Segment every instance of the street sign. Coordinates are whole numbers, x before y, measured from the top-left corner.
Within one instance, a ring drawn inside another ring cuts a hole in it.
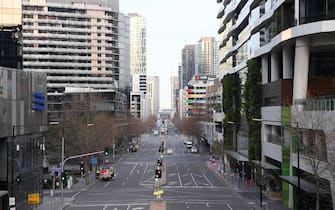
[[[9,206],[15,206],[16,205],[15,202],[15,197],[10,197],[9,200]]]
[[[92,157],[94,158],[91,158],[91,164],[95,165],[98,164],[97,158],[96,157]]]
[[[162,190],[157,190],[159,191],[155,191],[154,190],[153,195],[160,195],[164,193],[164,191]]]
[[[31,204],[36,204],[40,203],[41,199],[40,201],[40,194],[38,193],[31,193],[33,194],[28,194],[28,203]]]

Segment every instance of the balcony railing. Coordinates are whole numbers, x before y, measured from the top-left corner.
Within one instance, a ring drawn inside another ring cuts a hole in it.
[[[271,134],[268,134],[267,138],[267,142],[279,145],[283,144],[282,143],[282,138],[279,136]]]
[[[305,111],[335,111],[335,95],[329,95],[331,96],[326,96],[318,97],[307,99],[303,102]]]

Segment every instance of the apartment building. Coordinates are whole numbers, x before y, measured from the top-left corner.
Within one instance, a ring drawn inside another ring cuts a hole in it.
[[[56,0],[22,0],[22,17],[23,69],[27,71],[47,73],[49,117],[50,121],[62,119],[62,95],[67,87],[83,88],[83,92],[86,88],[102,89],[106,90],[117,91],[121,88],[124,91],[126,84],[124,75],[129,75],[129,66],[126,43],[128,43],[126,34],[127,20],[119,11],[118,0],[109,1],[103,0],[88,0],[76,1],[64,0],[60,1]]]
[[[225,74],[238,74],[243,81],[247,77],[248,67],[247,62],[255,58],[259,65],[259,71],[261,71],[262,97],[261,119],[254,119],[261,124],[261,138],[262,158],[261,165],[271,181],[271,185],[267,185],[267,192],[280,192],[282,201],[286,205],[294,209],[316,209],[316,198],[320,196],[319,204],[321,209],[332,209],[335,201],[335,180],[331,175],[332,155],[334,148],[331,137],[334,129],[333,121],[335,117],[334,108],[333,85],[334,75],[333,70],[335,53],[334,49],[335,43],[334,35],[335,27],[335,6],[333,1],[292,0],[242,0],[238,1],[230,0],[218,1],[221,8],[217,17],[220,21],[219,33],[221,40],[220,49],[221,53],[220,67]],[[317,189],[317,183],[322,183],[321,194]],[[317,163],[317,169],[310,163]]]

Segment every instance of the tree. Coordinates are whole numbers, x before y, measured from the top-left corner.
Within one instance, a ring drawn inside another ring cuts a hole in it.
[[[295,128],[292,128],[295,144],[293,144],[293,151],[297,152],[299,149],[300,159],[300,169],[308,173],[303,174],[304,178],[315,184],[315,209],[317,210],[321,209],[321,205],[327,205],[320,202],[322,197],[326,200],[331,199],[329,195],[329,186],[325,179],[334,179],[335,159],[333,153],[335,147],[333,142],[335,125],[335,116],[324,111],[307,111],[303,110],[299,107],[294,107],[292,110],[292,123]],[[300,178],[302,172],[298,171]],[[303,200],[304,199],[300,199],[299,202]]]

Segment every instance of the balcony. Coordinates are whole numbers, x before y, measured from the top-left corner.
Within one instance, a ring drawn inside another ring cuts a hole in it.
[[[280,136],[275,135],[271,134],[268,134],[267,138],[267,142],[272,143],[277,145],[281,145],[282,143]]]
[[[277,106],[292,105],[293,89],[293,80],[291,79],[282,79],[284,80],[280,80],[265,84],[262,87],[263,102],[263,106]]]

